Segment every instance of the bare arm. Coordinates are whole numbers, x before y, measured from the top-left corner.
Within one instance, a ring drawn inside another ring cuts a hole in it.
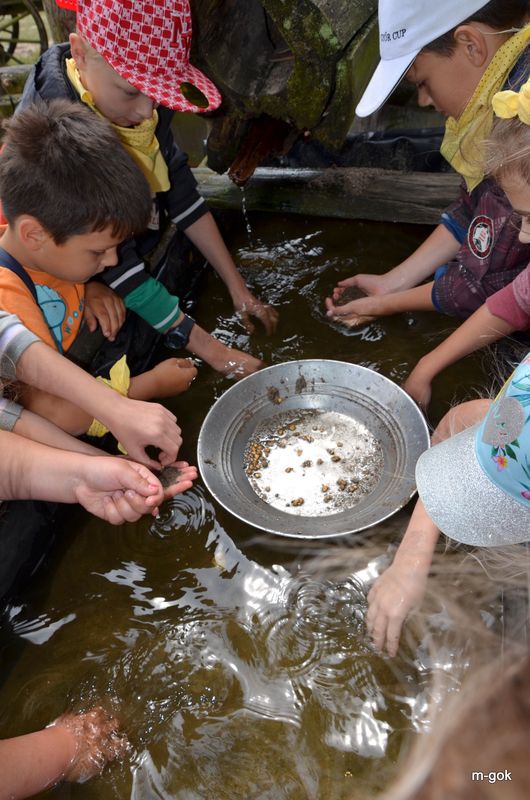
[[[0,741],[0,800],[22,800],[53,786],[61,780],[82,781],[101,773],[107,762],[124,757],[130,747],[127,738],[118,734],[119,722],[100,707],[83,714],[64,714],[50,726],[40,731]]]
[[[432,380],[443,370],[463,357],[480,348],[492,343],[513,332],[515,327],[501,318],[492,314],[485,303],[437,347],[429,353],[422,357],[405,382],[403,387],[423,408],[427,407],[430,401]]]
[[[389,284],[392,288],[388,291],[396,291],[411,288],[432,275],[439,266],[454,258],[460,249],[460,244],[444,225],[439,224],[422,244],[406,259],[386,274]]]
[[[376,647],[381,650],[385,649],[392,657],[397,653],[402,625],[411,610],[420,603],[424,595],[428,576],[436,543],[439,537],[439,530],[430,519],[423,506],[422,501],[418,500],[403,539],[397,551],[392,565],[379,577],[370,590],[368,597],[369,606],[366,619],[367,627]]]
[[[422,244],[406,259],[383,275],[366,274],[360,273],[339,282],[333,291],[331,300],[335,303],[339,301],[346,288],[352,286],[357,287],[368,295],[385,295],[389,293],[407,290],[416,286],[426,279],[434,274],[435,270],[455,257],[460,248],[460,244],[444,225],[439,224]]]
[[[86,455],[104,455],[103,451],[78,439],[57,426],[53,422],[38,415],[29,410],[24,409],[14,426],[13,433],[48,446]]]
[[[407,529],[395,555],[393,563],[375,582],[368,595],[369,606],[366,619],[368,630],[379,650],[385,649],[392,657],[397,652],[402,625],[411,610],[420,604],[424,595],[435,548],[440,532],[426,512],[421,499],[419,499],[411,516]],[[490,407],[491,399],[477,399],[454,406],[444,416],[434,431],[432,438],[433,446],[482,420]]]
[[[243,322],[249,330],[254,330],[249,318],[253,316],[261,321],[268,335],[272,334],[276,327],[278,319],[278,312],[269,305],[264,304],[253,295],[247,287],[232,258],[222,238],[213,216],[208,212],[185,230],[186,235],[196,246],[209,262],[226,285],[230,294],[235,308],[240,314]]]
[[[31,393],[31,408],[36,412],[51,419],[75,434],[84,433],[94,418],[102,422],[123,445],[132,458],[156,468],[157,463],[146,456],[145,449],[146,445],[153,445],[161,449],[160,461],[166,465],[175,461],[182,441],[180,428],[176,424],[176,417],[169,410],[158,404],[132,400],[121,396],[42,342],[36,342],[25,350],[16,365],[17,377],[28,386],[34,386],[41,391]],[[61,405],[57,405],[57,395],[62,398]]]

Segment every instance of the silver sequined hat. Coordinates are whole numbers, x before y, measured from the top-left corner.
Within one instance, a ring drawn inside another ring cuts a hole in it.
[[[530,541],[530,353],[516,369],[490,408],[484,421],[436,445],[421,455],[416,466],[416,479],[418,492],[428,514],[444,534],[457,541],[476,546],[499,546]]]

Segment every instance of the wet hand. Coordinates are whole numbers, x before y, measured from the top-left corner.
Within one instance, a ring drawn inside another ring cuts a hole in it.
[[[191,488],[198,476],[197,467],[188,465],[188,462],[180,461],[168,465],[160,472],[158,476],[163,488],[164,496],[164,500],[172,499],[176,494],[182,493]]]
[[[63,728],[75,739],[75,754],[73,759],[62,776],[64,780],[71,782],[83,782],[97,775],[101,774],[106,764],[117,759],[123,759],[130,749],[130,745],[125,735],[119,733],[119,721],[101,707],[96,707],[86,713],[76,714],[62,714],[50,727]]]
[[[381,651],[386,650],[390,656],[395,656],[398,649],[400,636],[403,623],[412,609],[420,604],[425,592],[428,571],[421,568],[403,569],[393,563],[375,582],[368,594],[368,611],[366,617],[367,629],[377,649]]]
[[[326,310],[326,316],[334,321],[349,327],[358,327],[374,320],[376,317],[373,312],[373,304],[371,298],[361,298],[342,305],[336,305],[332,298],[326,298],[325,302]]]
[[[157,403],[131,399],[118,395],[114,404],[107,417],[102,420],[115,437],[123,446],[129,457],[154,469],[159,469],[161,465],[173,464],[176,460],[182,443],[182,433],[175,416],[170,410]],[[148,456],[145,448],[150,445],[159,449],[158,462]]]
[[[255,327],[250,318],[253,317],[262,323],[268,336],[275,332],[279,317],[278,311],[270,305],[263,303],[250,292],[243,297],[234,298],[234,308],[238,313],[242,323],[249,333],[254,333]]]
[[[387,282],[386,275],[363,274],[359,273],[349,278],[339,281],[336,287],[333,289],[332,296],[333,301],[337,302],[348,288],[354,287],[358,289],[366,295],[378,295],[390,293],[391,289]]]
[[[74,497],[87,511],[114,525],[135,521],[145,514],[158,515],[158,505],[164,500],[164,492],[160,481],[143,465],[117,457],[93,456],[83,461],[82,472],[72,476]]]
[[[113,342],[125,319],[126,310],[122,299],[113,291],[103,284],[96,281],[89,281],[85,287],[85,299],[84,318],[91,333],[96,330],[98,323],[104,336]]]
[[[410,374],[403,384],[402,387],[416,402],[425,412],[428,408],[432,394],[432,387],[431,380],[423,375],[420,368],[416,367]]]

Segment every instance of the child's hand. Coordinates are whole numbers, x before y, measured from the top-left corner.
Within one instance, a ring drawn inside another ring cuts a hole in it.
[[[115,525],[135,521],[145,514],[158,515],[158,505],[164,500],[164,492],[160,481],[145,466],[121,458],[102,456],[92,456],[83,460],[83,465],[80,474],[72,476],[74,497],[81,505],[91,513]]]
[[[368,594],[368,602],[369,606],[366,618],[367,629],[377,649],[382,650],[386,649],[390,656],[395,656],[397,652],[402,626],[410,611],[420,603],[425,593],[428,571],[428,567],[410,565],[406,568],[400,567],[394,563],[377,579]]]
[[[131,459],[145,464],[154,469],[159,469],[161,465],[173,464],[176,460],[182,443],[181,429],[177,424],[175,415],[168,409],[158,403],[136,400],[116,395],[115,401],[101,420],[121,444]],[[149,457],[146,453],[145,448],[150,445],[159,449],[158,462]]]
[[[89,281],[85,286],[85,302],[84,315],[89,331],[94,332],[99,324],[103,335],[111,341],[114,341],[117,334],[124,322],[126,311],[123,301],[114,291],[98,281]]]
[[[130,745],[126,736],[118,733],[119,723],[117,719],[111,716],[102,707],[96,707],[87,713],[79,714],[62,714],[51,726],[65,729],[75,738],[75,756],[63,774],[63,779],[70,782],[83,782],[101,773],[107,763],[124,757],[130,749]]]
[[[167,466],[161,473],[160,478],[163,488],[165,501],[170,499],[179,493],[183,493],[193,486],[193,481],[197,479],[198,474],[196,466],[190,466],[187,462],[181,461]]]
[[[377,300],[370,297],[364,297],[349,302],[342,305],[336,305],[332,298],[326,298],[325,302],[326,308],[326,315],[333,320],[349,327],[357,327],[365,324],[376,318],[377,314]]]
[[[420,365],[417,365],[410,374],[403,384],[402,387],[416,402],[425,412],[430,402],[432,394],[432,385],[430,376],[426,376],[423,372]]]
[[[258,319],[263,325],[267,334],[272,335],[276,329],[279,317],[278,311],[270,305],[263,303],[250,292],[246,292],[245,296],[240,296],[234,299],[234,308],[239,314],[241,321],[249,333],[253,333],[255,329],[255,325],[251,322],[250,317]]]
[[[336,303],[342,296],[347,288],[355,287],[367,295],[383,295],[395,290],[391,287],[386,275],[362,274],[356,274],[356,275],[338,282],[332,293],[332,300]]]

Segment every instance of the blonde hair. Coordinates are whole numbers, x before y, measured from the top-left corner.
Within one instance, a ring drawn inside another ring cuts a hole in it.
[[[522,122],[518,117],[508,119],[496,119],[489,138],[486,142],[486,149],[485,170],[499,183],[508,178],[517,177],[530,185],[530,126]]]

